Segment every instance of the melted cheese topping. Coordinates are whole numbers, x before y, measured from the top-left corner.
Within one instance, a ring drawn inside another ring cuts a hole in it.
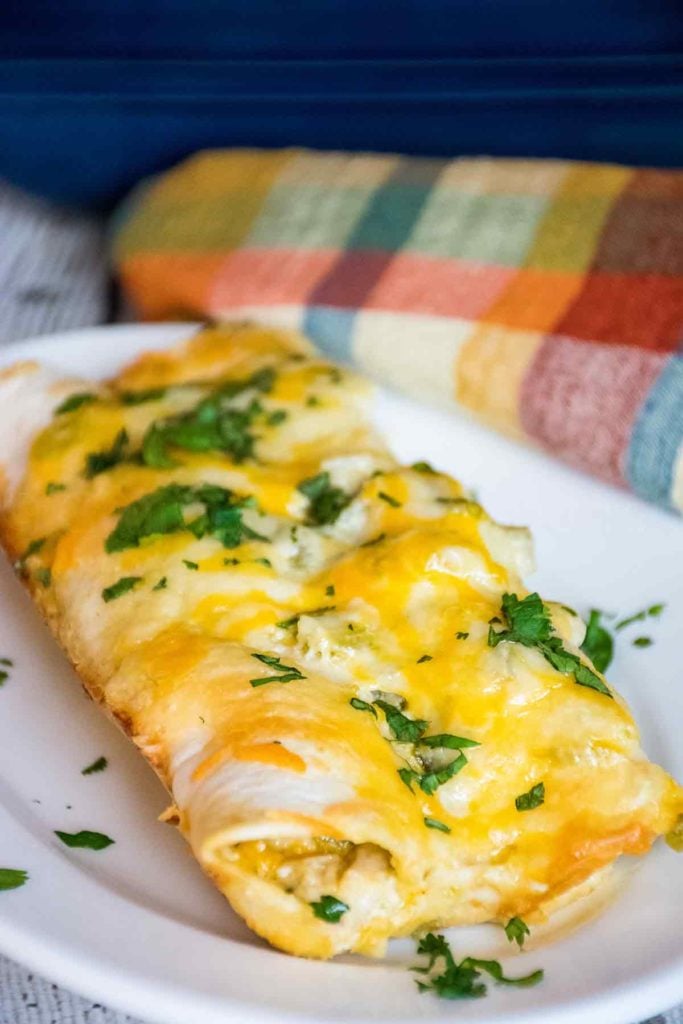
[[[353,374],[320,360],[302,339],[281,332],[242,326],[208,329],[174,350],[144,355],[107,385],[53,381],[32,367],[18,367],[0,381],[3,416],[24,409],[14,448],[4,453],[2,540],[93,696],[103,701],[149,759],[174,796],[175,814],[200,863],[252,927],[284,950],[323,957],[345,950],[377,953],[389,938],[421,928],[522,916],[533,922],[625,853],[641,853],[674,823],[682,807],[681,790],[639,748],[637,730],[625,705],[555,669],[536,647],[511,642],[489,645],[489,622],[500,618],[503,593],[527,594],[520,577],[533,563],[528,532],[495,524],[445,473],[398,465],[367,421],[368,386]],[[565,650],[581,658],[582,622],[557,604],[545,606]],[[476,743],[461,750],[442,742],[429,748],[391,724],[392,709],[424,737],[462,737]],[[145,502],[171,484],[183,500],[148,523]],[[349,907],[337,922],[315,916],[311,904],[331,894]],[[515,800],[543,781],[545,801],[530,811],[518,811]],[[91,394],[72,411],[53,411],[68,393]],[[443,774],[432,787],[418,782],[428,772]],[[154,449],[155,433],[170,438]]]

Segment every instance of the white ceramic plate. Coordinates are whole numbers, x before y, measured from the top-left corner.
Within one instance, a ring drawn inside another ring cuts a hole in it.
[[[495,928],[453,932],[454,949],[462,955],[483,950],[503,958],[510,974],[545,967],[546,981],[528,991],[490,987],[488,998],[454,1005],[419,993],[406,966],[415,961],[413,942],[394,943],[385,962],[349,957],[330,963],[298,960],[272,950],[252,935],[202,875],[176,831],[155,821],[168,801],[159,783],[131,744],[91,704],[7,565],[0,564],[0,654],[15,659],[10,680],[0,689],[0,866],[29,869],[31,879],[22,889],[0,893],[0,950],[72,989],[142,1017],[165,1024],[261,1024],[278,1021],[393,1024],[422,1021],[540,1024],[629,1024],[683,1000],[683,861],[660,843],[605,914],[553,945],[514,955]],[[540,568],[531,585],[584,611],[591,606],[625,613],[666,600],[665,615],[621,634],[611,675],[633,706],[649,755],[683,778],[683,697],[680,638],[683,607],[683,525],[679,520],[489,433],[466,420],[387,393],[378,394],[377,419],[399,456],[409,461],[425,457],[469,483],[496,519],[532,526]],[[33,356],[67,371],[97,376],[109,375],[143,348],[163,346],[192,333],[187,325],[104,327],[43,339],[0,350],[0,365]],[[107,832],[117,843],[101,853],[65,849],[52,830],[76,831],[84,828]],[[100,755],[108,756],[109,769],[85,778],[79,771]],[[635,649],[630,642],[639,631],[656,639],[651,649]]]

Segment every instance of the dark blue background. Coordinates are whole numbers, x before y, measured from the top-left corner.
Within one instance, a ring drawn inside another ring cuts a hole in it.
[[[396,0],[392,2],[235,0],[6,0],[0,9],[0,173],[34,191],[81,205],[109,206],[139,178],[205,146],[255,145],[387,150],[436,155],[479,154],[557,156],[672,166],[683,165],[683,4],[677,0],[532,0]]]

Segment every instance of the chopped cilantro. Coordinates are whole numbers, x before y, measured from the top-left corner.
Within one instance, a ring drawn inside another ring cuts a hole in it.
[[[184,565],[190,570],[199,570],[199,563],[186,559],[182,559]]]
[[[515,594],[504,593],[502,600],[502,609],[503,621],[507,623],[507,628],[501,631],[489,630],[488,642],[490,647],[495,647],[502,641],[514,642],[533,647],[550,640],[552,633],[552,622],[545,606],[537,593],[532,593],[520,601]]]
[[[234,566],[240,564],[241,559],[233,557],[228,558],[224,558],[222,563],[226,566]]]
[[[288,417],[288,412],[283,409],[278,409],[267,414],[266,421],[269,426],[276,426],[285,421]]]
[[[604,673],[612,661],[613,653],[613,638],[601,623],[601,611],[591,609],[585,637],[581,649],[588,656],[599,671]]]
[[[42,537],[34,539],[30,542],[24,552],[14,564],[14,569],[22,575],[26,575],[26,564],[27,560],[40,551],[46,543],[47,537]]]
[[[360,547],[365,548],[372,547],[380,543],[386,539],[386,533],[381,533],[374,538],[367,541],[361,544]]]
[[[429,933],[418,942],[417,953],[428,957],[427,967],[417,967],[413,969],[429,978],[425,981],[416,981],[420,992],[430,991],[442,998],[453,1000],[467,998],[479,998],[485,996],[487,991],[486,986],[481,979],[482,972],[486,973],[498,983],[520,987],[529,987],[541,982],[544,973],[541,969],[521,978],[509,978],[504,975],[501,965],[498,961],[466,957],[458,963],[454,959],[448,943],[444,936]],[[439,960],[444,969],[440,975],[432,973]]]
[[[36,570],[35,575],[36,580],[44,587],[47,588],[51,586],[52,578],[51,568],[40,567]]]
[[[411,468],[416,471],[423,474],[434,475],[438,475],[429,462],[425,461],[419,461],[412,464]]]
[[[129,576],[121,578],[113,584],[107,587],[102,590],[102,597],[105,602],[109,602],[118,598],[134,589],[137,584],[142,581],[142,577],[138,576]]]
[[[381,699],[372,702],[384,712],[387,724],[394,738],[400,742],[416,743],[427,729],[429,724],[426,720],[412,719],[405,715],[391,703]]]
[[[54,482],[48,482],[45,489],[45,494],[50,495],[66,490],[66,485],[62,483]]]
[[[420,664],[428,662],[434,659],[433,658],[432,656],[427,654],[424,654],[417,660],[417,664]]]
[[[600,677],[581,661],[580,657],[566,650],[560,637],[553,635],[553,628],[551,619],[547,609],[537,593],[530,594],[520,601],[515,594],[504,593],[502,600],[502,615],[507,628],[497,631],[490,625],[488,636],[488,645],[495,648],[503,641],[518,643],[531,648],[536,648],[555,669],[565,675],[572,675],[576,683],[593,689],[607,696],[612,697],[611,693]],[[494,618],[491,623],[498,621]]]
[[[326,596],[335,596],[335,589],[334,585],[330,584],[330,585],[326,586],[325,591]]]
[[[269,558],[263,557],[257,557],[252,560],[254,563],[262,565],[267,568],[272,568],[272,563]]]
[[[530,931],[527,925],[520,917],[514,916],[507,923],[504,927],[506,936],[509,942],[516,942],[520,950],[524,945],[525,939],[530,935]]]
[[[332,611],[336,610],[336,606],[324,606],[319,608],[308,611],[297,613],[285,619],[274,623],[277,627],[285,629],[291,629],[297,625],[302,615],[316,617]]]
[[[256,398],[245,408],[230,407],[231,400],[246,390],[265,392],[271,390],[275,376],[274,370],[266,368],[244,379],[224,382],[189,411],[154,422],[147,431],[142,444],[142,459],[145,464],[157,468],[171,468],[177,464],[168,452],[173,447],[195,452],[221,451],[231,456],[234,462],[239,463],[252,456],[256,438],[250,429],[257,417],[263,415],[263,408]]]
[[[420,745],[432,748],[437,748],[454,749],[458,750],[480,746],[480,742],[451,734],[444,733],[425,737],[420,740]]]
[[[413,781],[417,781],[419,778],[419,773],[414,772],[412,769],[405,767],[398,769],[398,775],[408,788],[412,790],[412,785]]]
[[[122,429],[117,434],[110,448],[87,455],[84,473],[85,477],[90,479],[114,467],[124,461],[129,440],[126,430]]]
[[[341,918],[350,908],[346,903],[331,895],[322,895],[319,901],[309,903],[315,916],[329,923],[338,923]]]
[[[4,670],[0,670],[0,686],[1,686],[6,682],[9,677],[9,673],[6,670],[2,669]]]
[[[469,636],[469,632],[463,631],[458,631],[455,635],[455,639],[460,640],[464,640],[468,638]]]
[[[6,891],[18,888],[24,885],[29,877],[28,872],[22,869],[0,868],[0,891]]]
[[[377,717],[377,713],[374,707],[369,703],[355,697],[350,699],[350,704],[354,709],[369,712],[375,717]]]
[[[653,644],[653,640],[649,637],[645,636],[637,636],[632,642],[634,646],[641,648],[645,648],[650,646]]]
[[[424,823],[426,827],[446,833],[450,833],[451,829],[449,826],[435,818],[429,817],[424,817]]]
[[[378,491],[378,497],[393,508],[400,508],[402,503],[392,496],[383,491]]]
[[[163,387],[144,389],[134,391],[124,391],[120,393],[120,400],[123,405],[133,406],[159,400],[165,396],[168,389]]]
[[[462,770],[468,762],[464,754],[460,753],[455,759],[438,770],[430,771],[418,776],[415,780],[423,792],[428,795],[433,795],[439,787],[447,782]]]
[[[332,485],[329,471],[324,471],[314,476],[304,480],[296,487],[309,501],[308,514],[307,518],[309,523],[315,525],[328,525],[335,522],[343,510],[352,501],[352,496],[341,489]]]
[[[542,805],[545,800],[545,787],[543,781],[535,785],[527,792],[515,798],[515,803],[516,809],[520,812],[532,810]]]
[[[73,848],[83,848],[97,851],[102,850],[113,844],[114,840],[102,833],[94,831],[83,830],[77,833],[72,834],[57,830],[54,832],[62,842],[67,846]]]
[[[81,770],[81,774],[85,776],[101,772],[106,769],[108,762],[106,757],[100,756],[85,768]]]
[[[343,376],[341,371],[338,367],[334,366],[328,369],[330,382],[334,384],[338,384],[342,382]]]
[[[105,545],[107,551],[111,553],[139,546],[143,539],[158,534],[166,534],[189,530],[199,538],[209,533],[221,541],[224,547],[230,548],[238,546],[243,539],[264,539],[242,521],[243,510],[253,504],[253,499],[236,497],[232,492],[216,485],[207,484],[196,487],[186,486],[173,483],[157,489],[121,509],[117,526],[108,536]],[[189,523],[185,522],[183,507],[197,503],[205,505],[205,513]]]
[[[659,603],[653,605],[617,622],[615,626],[615,630],[620,630],[634,623],[643,621],[648,617],[659,617],[667,605],[663,603]]]
[[[307,397],[307,398],[305,403],[307,407],[316,407],[320,406],[320,399],[315,395],[311,395]]]
[[[5,657],[0,657],[0,665],[9,667],[13,667],[14,663],[12,659]]]
[[[249,680],[252,687],[256,687],[270,683],[286,683],[294,680],[298,680],[307,678],[296,667],[283,664],[278,656],[259,653],[254,653],[250,656],[276,670],[274,675]]]
[[[157,591],[161,590],[166,589],[167,585],[167,577],[163,575],[159,580],[152,588],[153,591]]]
[[[88,392],[82,392],[73,394],[63,401],[55,410],[55,414],[62,414],[74,411],[86,404],[96,401],[98,395]]]

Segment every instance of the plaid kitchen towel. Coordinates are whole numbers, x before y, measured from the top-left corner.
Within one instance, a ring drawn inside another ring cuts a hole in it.
[[[179,317],[252,318],[305,331],[328,356],[353,363],[383,382],[428,399],[452,401],[503,432],[533,442],[574,465],[669,508],[683,508],[683,172],[551,160],[441,159],[291,150],[221,150],[201,153],[138,188],[119,212],[114,254],[125,288],[138,313],[148,319]]]

